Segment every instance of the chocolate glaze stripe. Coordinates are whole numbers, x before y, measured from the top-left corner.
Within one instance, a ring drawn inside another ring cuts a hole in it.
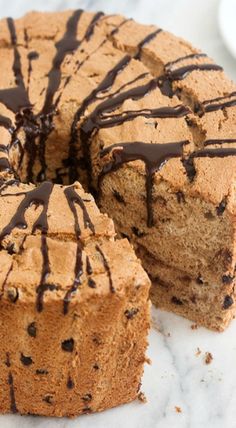
[[[153,227],[154,223],[152,204],[152,199],[153,179],[154,173],[158,172],[170,158],[181,158],[185,167],[187,175],[189,175],[189,171],[194,169],[193,162],[195,158],[222,158],[232,156],[236,156],[236,148],[219,148],[198,150],[190,154],[187,158],[183,158],[183,146],[189,143],[187,140],[174,143],[158,144],[153,144],[140,142],[124,143],[117,143],[101,151],[100,154],[102,158],[112,152],[112,160],[104,165],[98,180],[98,188],[101,193],[101,184],[104,177],[109,173],[116,171],[126,163],[138,160],[145,162],[146,172],[146,193],[147,215],[147,227]]]
[[[204,57],[206,57],[208,56],[204,53],[193,53],[195,54],[190,54],[180,57],[173,61],[171,61],[165,64],[165,69],[169,69],[180,62],[190,59],[196,59]]]
[[[4,127],[6,129],[10,132],[14,131],[13,130],[13,128],[11,120],[9,118],[2,115],[0,115],[0,127]]]
[[[74,182],[77,177],[76,148],[76,144],[78,136],[77,125],[85,111],[88,106],[97,99],[97,95],[101,92],[101,93],[109,89],[113,84],[118,74],[130,63],[131,59],[130,55],[125,55],[106,75],[105,77],[95,90],[93,90],[84,100],[82,104],[77,111],[74,117],[71,128],[71,136],[69,144],[69,156],[68,160],[70,161],[69,174],[70,182]],[[84,155],[88,147],[83,147]]]
[[[208,64],[190,64],[179,68],[172,71],[173,70],[166,70],[164,74],[158,78],[158,85],[160,89],[163,94],[171,98],[174,94],[173,88],[172,87],[172,83],[176,81],[180,81],[184,79],[190,74],[195,71],[223,71],[222,67],[218,65],[212,63]]]
[[[86,256],[86,271],[88,275],[90,275],[94,272],[93,271],[90,260],[88,256]]]
[[[61,80],[61,66],[65,58],[68,53],[72,54],[76,51],[83,41],[88,42],[92,36],[96,25],[99,20],[104,14],[101,12],[96,13],[93,17],[88,27],[82,40],[77,40],[77,26],[83,12],[82,10],[76,10],[68,20],[65,33],[63,37],[56,45],[57,52],[53,60],[52,67],[48,76],[48,85],[43,108],[40,114],[42,122],[42,130],[38,150],[41,169],[36,180],[41,181],[46,180],[46,172],[47,166],[45,158],[45,148],[46,142],[53,128],[53,116],[55,113],[55,109],[60,100],[61,94],[58,97],[54,104],[53,103],[54,96],[59,88]],[[65,88],[70,80],[70,75],[66,80],[64,87]],[[33,159],[32,166],[34,163],[35,159]]]
[[[27,87],[27,92],[29,92],[29,87],[31,78],[31,74],[33,70],[32,63],[34,61],[38,59],[39,57],[39,55],[37,51],[32,51],[27,54],[28,61],[28,70]]]
[[[125,55],[106,75],[105,77],[95,90],[92,91],[84,101],[81,106],[77,111],[74,117],[71,129],[71,137],[69,145],[69,155],[68,159],[73,162],[69,170],[70,181],[71,183],[75,181],[77,177],[77,167],[76,163],[72,160],[76,158],[76,144],[78,136],[77,125],[80,119],[89,105],[96,100],[99,93],[102,92],[108,91],[113,84],[118,74],[122,71],[128,66],[132,59],[131,55]],[[162,31],[160,28],[144,38],[139,44],[139,51],[141,52],[143,46],[147,45],[158,33]],[[124,20],[123,22],[110,33],[110,36],[116,34],[119,30],[128,20]],[[84,149],[85,159],[88,154],[88,149],[84,146],[83,151]]]
[[[81,9],[75,11],[68,21],[66,27],[66,31],[61,40],[56,43],[56,48],[57,52],[53,59],[52,67],[48,75],[48,85],[46,93],[45,98],[44,104],[41,113],[45,115],[51,112],[53,101],[54,95],[59,87],[61,79],[61,65],[65,58],[68,53],[73,53],[78,47],[80,43],[77,39],[77,26],[83,12]]]
[[[133,79],[125,83],[114,92],[110,95],[113,96],[118,95],[124,89],[130,86],[138,81],[143,79],[149,75],[149,72],[146,72],[139,75]],[[103,96],[96,97],[98,98],[96,99],[103,100],[107,98],[107,95],[105,95]],[[105,90],[101,93],[106,93],[109,89]]]
[[[69,309],[69,304],[73,296],[77,290],[79,285],[82,284],[80,280],[83,273],[83,268],[82,255],[83,245],[79,240],[81,232],[80,226],[79,225],[78,216],[75,204],[78,204],[81,209],[82,209],[83,215],[84,226],[85,228],[89,227],[92,233],[95,234],[95,229],[93,224],[88,213],[85,205],[82,199],[75,190],[74,186],[70,186],[72,187],[67,187],[64,191],[65,196],[67,200],[69,207],[73,215],[74,219],[74,228],[77,239],[77,248],[75,270],[75,278],[71,288],[67,291],[63,300],[63,313],[66,315]]]
[[[85,40],[88,42],[92,36],[94,32],[95,28],[95,27],[100,19],[101,18],[105,15],[104,14],[103,12],[97,12],[93,17],[91,22],[88,27],[85,34],[84,39]]]
[[[37,181],[44,181],[46,178],[46,172],[47,166],[45,158],[45,147],[47,139],[53,128],[53,117],[55,106],[53,103],[54,96],[60,86],[61,78],[61,66],[65,58],[68,53],[72,54],[77,49],[81,42],[77,38],[77,26],[83,12],[81,9],[75,11],[69,19],[66,26],[66,31],[61,40],[56,43],[56,54],[53,59],[51,69],[48,75],[48,84],[43,107],[39,115],[42,121],[42,131],[41,133],[38,151],[39,159],[41,165],[41,169],[37,177]],[[32,177],[32,171],[36,156],[37,156],[37,150],[34,150],[34,155],[31,163],[31,168],[29,172],[29,178]]]
[[[95,229],[94,224],[93,224],[88,212],[83,200],[75,190],[74,186],[70,186],[72,187],[67,187],[64,191],[68,204],[74,216],[75,222],[75,231],[77,238],[79,238],[81,231],[78,221],[78,217],[75,205],[77,204],[81,208],[83,215],[84,226],[85,228],[89,228],[94,235],[95,233]]]
[[[161,33],[162,31],[162,29],[157,29],[149,34],[138,44],[137,48],[138,48],[137,52],[134,56],[135,59],[140,59],[142,52],[143,47],[144,47],[154,39],[156,38],[157,34]]]
[[[96,250],[100,253],[103,263],[105,270],[106,270],[109,282],[109,285],[111,293],[115,293],[115,288],[113,284],[111,272],[109,265],[109,264],[105,255],[99,245],[96,245]]]
[[[236,106],[236,99],[233,99],[233,100],[222,102],[224,103],[215,103],[207,105],[204,106],[204,112],[207,113],[216,111],[221,110],[225,108]]]
[[[117,126],[122,124],[125,122],[131,121],[138,117],[153,118],[180,118],[185,116],[191,111],[182,105],[179,105],[174,107],[162,107],[154,109],[150,109],[136,110],[125,111],[120,114],[116,114],[108,116],[103,116],[101,119],[97,118],[96,121],[94,119],[94,128],[100,129],[103,128],[109,128],[113,126]]]
[[[236,91],[234,92],[233,92],[223,96],[217,97],[213,99],[208,99],[202,102],[203,105],[208,104],[215,102],[224,100],[230,98],[234,96],[236,96]]]
[[[231,138],[225,139],[210,139],[205,141],[204,144],[205,147],[211,145],[220,145],[224,144],[228,143],[226,144],[236,143],[236,139]]]
[[[143,85],[137,86],[139,87],[132,88],[114,97],[111,97],[99,104],[81,126],[81,130],[86,134],[91,134],[94,128],[96,128],[95,124],[98,117],[105,113],[114,111],[117,108],[123,104],[123,102],[129,99],[136,100],[142,98],[150,92],[157,88],[157,83],[156,79],[152,79]]]
[[[21,65],[21,60],[19,52],[17,45],[17,39],[15,27],[14,22],[12,18],[8,18],[7,21],[8,28],[10,33],[12,46],[14,51],[14,58],[12,68],[15,78],[16,87],[5,89],[0,89],[0,102],[4,104],[8,109],[15,113],[19,112],[21,108],[29,107],[31,106],[25,86],[23,76]]]
[[[82,247],[77,242],[76,261],[74,270],[75,278],[73,284],[69,290],[66,293],[63,300],[63,314],[65,315],[68,313],[69,309],[69,305],[73,296],[74,296],[78,288],[81,284],[81,277],[83,273],[82,249]]]
[[[43,206],[43,208],[38,218],[35,222],[32,228],[32,234],[38,229],[40,229],[42,233],[41,237],[42,241],[41,244],[41,248],[43,259],[41,279],[40,283],[36,290],[37,294],[36,306],[38,311],[41,311],[43,306],[43,295],[46,289],[50,289],[53,287],[50,285],[45,286],[45,281],[48,274],[50,272],[48,255],[48,251],[46,239],[46,235],[48,230],[47,213],[50,195],[53,188],[53,184],[49,182],[44,182],[43,184],[29,192],[25,193],[24,198],[19,205],[14,215],[8,224],[5,226],[0,234],[0,242],[16,228],[24,229],[28,227],[25,218],[25,213],[28,208],[33,204],[39,204]]]
[[[196,151],[189,155],[189,159],[198,158],[208,157],[211,158],[222,158],[236,155],[236,148],[215,148],[213,149],[207,149]]]
[[[147,218],[147,226],[151,228],[154,224],[154,221],[152,203],[153,179],[154,173],[161,169],[169,159],[183,156],[183,146],[189,142],[187,141],[181,141],[176,143],[154,144],[141,142],[123,143],[119,143],[111,146],[101,151],[101,158],[112,152],[113,159],[104,166],[99,177],[99,182],[98,184],[100,190],[101,186],[101,182],[106,174],[110,173],[119,169],[124,164],[133,161],[140,160],[145,163],[146,173],[146,196]]]

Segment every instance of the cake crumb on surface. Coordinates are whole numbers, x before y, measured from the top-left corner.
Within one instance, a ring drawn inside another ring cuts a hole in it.
[[[198,325],[196,324],[192,324],[191,327],[192,330],[197,330],[198,329]]]
[[[141,391],[138,395],[138,400],[142,403],[147,403],[147,399],[144,393],[142,392]]]
[[[198,346],[196,353],[195,352],[195,356],[199,356],[201,353],[202,352]]]
[[[205,355],[205,360],[204,358],[205,364],[209,365],[207,364],[210,364],[212,362],[213,358],[212,354],[210,352],[206,352]]]

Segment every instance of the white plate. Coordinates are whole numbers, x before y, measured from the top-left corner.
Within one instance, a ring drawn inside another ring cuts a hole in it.
[[[228,49],[235,58],[236,58],[236,0],[221,0],[219,10],[219,25],[222,36],[226,45]]]

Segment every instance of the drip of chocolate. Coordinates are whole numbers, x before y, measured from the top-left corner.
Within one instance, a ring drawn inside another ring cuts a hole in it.
[[[42,130],[39,145],[39,158],[41,166],[41,170],[38,175],[37,181],[44,181],[46,178],[46,172],[47,166],[45,158],[45,147],[48,137],[53,129],[53,117],[55,113],[55,109],[60,99],[60,94],[57,100],[53,105],[54,96],[59,88],[61,80],[61,66],[65,58],[68,53],[72,54],[76,51],[83,41],[88,42],[92,36],[96,25],[99,20],[104,14],[101,11],[94,15],[88,27],[82,40],[77,40],[77,26],[83,12],[82,10],[78,10],[73,13],[73,15],[68,19],[66,31],[63,37],[56,45],[57,52],[53,60],[52,67],[48,76],[48,85],[46,93],[44,105],[40,114],[42,125]],[[70,76],[63,87],[70,81]]]
[[[5,129],[9,130],[9,131],[13,129],[12,127],[12,123],[10,119],[2,115],[0,115],[0,126],[5,128]]]
[[[43,258],[42,271],[40,283],[36,290],[37,294],[37,298],[36,305],[38,311],[41,311],[43,306],[43,295],[46,289],[54,290],[56,286],[45,284],[46,278],[50,272],[48,253],[48,249],[46,240],[46,236],[48,229],[47,213],[50,195],[53,188],[53,184],[49,182],[44,182],[38,187],[24,194],[24,198],[20,203],[18,207],[16,212],[8,224],[5,226],[0,234],[0,242],[8,235],[12,232],[14,228],[26,229],[28,227],[27,223],[25,219],[25,213],[28,208],[33,204],[38,205],[42,205],[43,208],[39,216],[35,222],[32,228],[32,233],[35,233],[36,229],[40,229],[42,233],[41,238],[41,250]]]
[[[112,160],[106,164],[104,166],[99,178],[99,188],[101,185],[101,181],[105,175],[120,168],[124,164],[133,161],[140,160],[145,163],[146,171],[146,194],[147,216],[147,223],[148,227],[152,227],[154,223],[152,204],[153,177],[155,172],[159,171],[169,159],[183,156],[183,146],[189,141],[182,141],[175,143],[157,144],[145,143],[141,142],[125,143],[115,144],[101,151],[102,158],[112,152]]]
[[[41,229],[43,233],[46,233],[48,228],[47,221],[47,212],[49,197],[52,190],[53,184],[49,182],[44,182],[38,187],[26,193],[24,198],[18,207],[16,212],[10,221],[8,225],[6,225],[0,234],[0,242],[4,239],[6,235],[8,235],[12,232],[14,228],[26,229],[28,225],[27,224],[25,218],[25,213],[28,208],[33,204],[43,205],[43,209],[37,220],[35,222],[33,226],[33,232],[37,229]]]
[[[27,58],[28,56],[28,77],[27,81],[28,87],[29,88],[30,81],[31,77],[32,70],[33,70],[32,66],[32,62],[39,58],[39,56],[38,52],[34,51],[30,51],[32,52],[29,52]]]
[[[86,271],[88,275],[90,275],[94,272],[93,271],[90,260],[88,256],[86,256]]]
[[[72,125],[71,130],[71,138],[69,144],[69,156],[68,160],[70,165],[69,168],[69,177],[71,183],[75,181],[77,177],[76,148],[77,136],[77,124],[80,120],[88,106],[97,99],[98,94],[107,91],[113,84],[118,74],[130,63],[131,59],[130,55],[125,55],[106,75],[105,77],[95,90],[93,90],[84,100],[82,104],[75,114]],[[83,149],[85,154],[85,160],[87,157],[87,147],[84,145]]]
[[[158,29],[153,32],[149,34],[138,44],[137,48],[138,48],[137,52],[134,56],[135,59],[140,59],[143,47],[145,46],[153,40],[156,36],[158,34],[163,31],[161,30],[163,29]]]
[[[219,101],[225,100],[232,97],[236,96],[236,92],[232,92],[232,93],[222,96],[217,97],[212,99],[208,99],[202,102],[203,106],[204,105],[212,103]]]
[[[73,284],[69,290],[67,291],[63,300],[63,312],[65,316],[68,313],[69,309],[69,304],[73,296],[76,292],[78,288],[81,283],[81,277],[83,273],[83,272],[82,250],[79,244],[77,244],[77,250],[76,257],[75,270],[74,268],[75,278]]]
[[[82,251],[83,247],[81,242],[79,241],[81,230],[79,225],[78,216],[76,208],[77,203],[81,209],[83,213],[84,228],[90,227],[89,228],[94,235],[95,229],[93,224],[88,213],[85,205],[82,199],[75,190],[74,186],[70,186],[72,187],[67,187],[64,191],[64,193],[71,211],[74,217],[74,228],[77,239],[77,249],[75,269],[75,278],[73,284],[69,290],[67,291],[63,300],[63,313],[66,314],[68,313],[69,305],[72,297],[75,293],[78,287],[81,283],[81,277],[83,273]]]
[[[194,54],[190,54],[180,57],[175,60],[169,62],[165,64],[165,69],[169,69],[180,62],[190,59],[196,59],[204,57],[206,57],[208,56],[204,53],[196,53]]]
[[[19,51],[17,45],[17,39],[14,21],[12,18],[8,18],[7,23],[11,38],[11,42],[14,50],[14,59],[12,69],[15,77],[15,81],[16,87],[5,89],[0,89],[0,102],[4,104],[8,109],[15,113],[19,112],[22,108],[31,107],[31,106],[25,86],[23,76],[21,65],[21,60]]]
[[[109,128],[113,126],[117,126],[122,124],[125,122],[131,121],[138,117],[153,118],[179,118],[187,115],[191,111],[183,105],[179,105],[174,107],[162,107],[154,109],[149,109],[135,110],[125,111],[119,114],[105,115],[100,118],[96,118],[96,120],[93,120],[94,128],[100,129],[103,128]]]
[[[108,261],[107,260],[102,250],[99,245],[96,245],[96,250],[100,253],[103,263],[105,270],[106,270],[109,282],[110,291],[113,293],[115,293],[115,288],[113,284],[111,272]]]
[[[236,98],[234,99],[219,103],[215,103],[209,104],[204,106],[204,112],[207,113],[215,111],[221,110],[228,107],[236,106]]]
[[[67,22],[66,31],[62,39],[55,44],[57,51],[55,56],[53,60],[52,67],[48,75],[48,85],[46,93],[44,105],[42,109],[42,114],[46,115],[50,113],[53,107],[53,99],[54,95],[58,89],[60,84],[61,78],[61,65],[65,58],[68,53],[73,53],[78,47],[80,43],[77,39],[77,26],[83,12],[82,10],[76,10]]]
[[[236,139],[230,138],[232,139],[228,138],[229,139],[225,138],[227,139],[210,139],[205,141],[204,144],[205,147],[211,145],[221,145],[227,143],[227,144],[231,144],[236,143]]]
[[[188,75],[194,71],[223,71],[222,67],[219,66],[215,64],[190,64],[185,66],[184,66],[174,70],[171,70],[167,69],[163,75],[158,78],[158,85],[160,89],[163,94],[169,97],[173,97],[174,93],[172,86],[172,82],[179,81],[185,79]]]
[[[189,159],[198,158],[208,157],[209,158],[222,158],[230,156],[235,156],[236,154],[236,148],[216,148],[212,149],[207,149],[199,150],[194,152],[189,155]]]

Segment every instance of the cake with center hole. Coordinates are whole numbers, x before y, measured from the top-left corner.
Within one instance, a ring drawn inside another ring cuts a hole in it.
[[[59,416],[70,416],[99,411],[137,398],[144,363],[149,323],[149,279],[136,256],[140,258],[152,282],[151,299],[156,306],[175,312],[211,329],[223,330],[235,315],[235,209],[236,123],[235,119],[236,87],[209,57],[186,42],[155,26],[142,25],[118,15],[107,15],[76,10],[57,13],[30,13],[18,20],[8,18],[0,21],[0,50],[2,62],[0,77],[0,155],[1,327],[0,331],[2,344],[0,377],[2,384],[0,411]],[[120,239],[116,239],[112,219]],[[91,191],[101,211],[97,207],[92,196]]]

